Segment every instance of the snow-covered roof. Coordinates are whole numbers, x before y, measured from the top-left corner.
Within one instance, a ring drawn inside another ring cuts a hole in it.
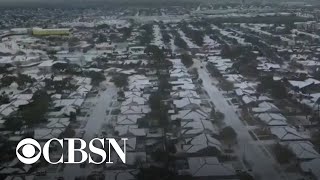
[[[236,176],[236,173],[232,165],[228,164],[220,163],[218,159],[215,157],[190,157],[192,158],[188,158],[189,171],[192,176],[195,177],[203,177],[207,178],[214,177],[218,177],[222,178],[225,177]]]
[[[256,114],[255,117],[258,118],[265,123],[270,126],[286,126],[286,124],[287,126],[286,119],[282,114],[278,113],[263,113],[259,114]]]
[[[44,128],[36,128],[34,131],[34,139],[41,140],[48,140],[54,138],[58,138],[63,131],[64,133],[64,129],[62,128],[58,128],[60,129],[56,128],[52,129]]]
[[[294,87],[299,87],[297,88],[301,89],[310,85],[315,84],[317,85],[320,84],[320,81],[317,80],[312,78],[309,78],[303,81],[299,81],[291,80],[287,81]]]
[[[116,130],[119,134],[119,136],[128,137],[132,136],[135,137],[142,136],[146,136],[146,133],[145,129],[141,128],[139,128],[135,125],[119,125],[115,127],[115,132]]]
[[[178,108],[183,108],[187,106],[195,107],[196,105],[196,107],[200,106],[201,102],[201,100],[200,99],[188,98],[181,98],[183,99],[175,100],[174,99],[173,104]]]
[[[151,110],[149,106],[148,105],[145,105],[141,106],[121,106],[120,111],[121,109],[121,114],[125,115],[132,114],[146,114],[150,112]]]
[[[203,133],[214,134],[219,134],[218,130],[214,128],[214,127],[211,121],[205,120],[201,120],[197,121],[193,121],[185,122],[181,122],[181,132],[182,136],[186,135],[187,136],[191,135],[195,135]]]
[[[48,125],[47,123],[46,127],[51,129],[56,128],[64,128],[68,127],[70,123],[70,119],[68,118],[49,118],[48,121]]]
[[[297,141],[301,140],[301,141],[305,140],[310,139],[310,137],[306,135],[300,133],[295,129],[291,127],[285,126],[287,127],[271,127],[271,133],[276,136],[277,136],[279,140],[284,141]]]
[[[134,105],[142,105],[146,104],[148,100],[146,98],[135,96],[137,97],[132,97],[128,98],[123,102],[122,103],[123,106]]]
[[[264,101],[264,102],[261,103],[257,106],[259,107],[252,108],[252,112],[257,113],[276,113],[281,111],[273,104],[269,102]]]
[[[136,124],[138,119],[142,118],[142,116],[140,115],[133,114],[131,115],[119,115],[117,118],[117,124],[120,125],[134,125]]]
[[[177,113],[179,114],[172,115],[171,118],[173,120],[181,119],[183,122],[183,120],[187,120],[198,121],[208,119],[208,114],[204,112],[200,109],[193,109],[189,110],[182,110]]]
[[[185,139],[185,144],[183,144],[182,149],[187,153],[196,153],[205,149],[210,148],[214,148],[219,151],[221,151],[221,144],[218,140],[207,134],[201,134],[194,137]]]
[[[296,156],[299,159],[312,159],[319,158],[320,156],[318,152],[314,149],[314,145],[308,141],[304,141],[306,142],[290,142],[288,146],[291,150]]]
[[[179,91],[171,92],[170,95],[171,97],[176,98],[196,98],[194,99],[200,98],[199,94],[195,91],[191,90],[182,90],[184,91]]]
[[[128,152],[137,150],[136,149],[136,137],[130,137],[126,142],[126,151]],[[124,141],[120,140],[118,142],[119,146],[123,149],[124,143]]]
[[[311,161],[302,162],[301,161],[300,166],[303,172],[308,173],[312,173],[315,177],[316,179],[320,179],[320,160],[318,157],[317,159],[309,160]]]

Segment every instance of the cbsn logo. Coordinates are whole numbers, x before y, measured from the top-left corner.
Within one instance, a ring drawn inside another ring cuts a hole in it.
[[[108,163],[113,163],[110,159],[111,149],[111,145],[115,151],[120,158],[123,163],[126,163],[126,144],[127,138],[121,138],[121,141],[123,141],[123,151],[120,146],[116,140],[112,138],[104,138],[106,139],[95,138],[90,141],[88,148],[90,152],[88,154],[85,150],[87,147],[86,143],[84,140],[76,138],[70,138],[60,139],[54,138],[47,141],[43,146],[42,149],[40,145],[36,140],[30,138],[26,138],[19,142],[16,148],[16,153],[17,157],[22,163],[27,164],[32,164],[36,162],[40,159],[42,153],[44,158],[48,163],[53,164],[65,163],[70,164],[77,164],[82,163],[89,159],[89,163],[97,164]],[[49,155],[50,151],[49,149],[52,142],[58,142],[62,148],[65,140],[67,144],[67,148],[68,157],[66,162],[64,162],[63,153],[59,160],[54,162],[50,160],[50,156]],[[97,162],[93,160],[92,155],[94,154],[101,156],[101,161]],[[75,158],[75,152],[81,153],[81,160],[76,162]],[[108,159],[106,162],[107,156],[107,152],[104,150],[106,142],[107,142],[108,148]],[[76,142],[80,142],[80,147],[78,148],[75,147]],[[101,147],[96,147],[97,143],[95,142],[100,142]],[[38,154],[36,154],[36,148],[38,149]]]

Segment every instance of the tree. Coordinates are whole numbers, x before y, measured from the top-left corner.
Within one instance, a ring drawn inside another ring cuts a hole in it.
[[[174,40],[174,44],[178,47],[182,49],[188,49],[188,45],[187,44],[180,36],[176,36]]]
[[[7,94],[3,92],[0,96],[0,105],[5,104],[11,103],[10,102],[10,100],[8,94]]]
[[[224,128],[223,128],[220,134],[220,135],[222,138],[223,139],[226,141],[230,141],[228,142],[232,141],[232,142],[236,140],[237,134],[232,127],[228,126]]]
[[[43,90],[39,90],[35,92],[32,98],[32,102],[29,104],[25,106],[20,106],[19,110],[21,114],[22,118],[26,123],[26,124],[30,125],[43,121],[45,113],[47,113],[49,105],[50,100],[50,96]]]
[[[283,99],[287,97],[288,94],[287,93],[286,87],[282,84],[280,83],[282,82],[274,82],[272,89],[272,93],[271,91],[272,96],[279,99]]]
[[[152,58],[158,61],[160,61],[164,60],[164,56],[165,57],[163,52],[158,46],[154,45],[148,45],[145,50],[144,52],[150,56],[154,57]]]
[[[166,90],[171,89],[172,86],[171,85],[166,77],[161,77],[163,76],[159,77],[159,85],[158,89],[159,87],[159,92],[162,94],[164,94]]]
[[[7,118],[6,119],[6,120],[4,124],[7,129],[12,131],[16,131],[20,130],[21,126],[22,128],[23,122],[20,118],[14,117],[9,117]]]
[[[12,84],[16,79],[16,77],[11,75],[7,75],[7,76],[2,77],[0,81],[1,83],[1,87],[6,87]]]
[[[163,30],[161,30],[163,40],[165,44],[168,44],[170,41],[171,37],[168,33]]]
[[[68,43],[69,47],[73,47],[78,45],[80,41],[80,39],[76,37],[71,37],[68,41]]]
[[[106,80],[105,75],[104,76],[103,72],[98,72],[92,71],[88,73],[88,75],[92,80],[92,84],[95,85],[99,85],[99,83],[105,80]]]
[[[292,151],[286,146],[280,145],[282,144],[276,143],[278,144],[274,145],[273,150],[274,153],[278,162],[281,164],[289,163],[294,157],[294,155]]]
[[[196,79],[200,78],[199,77],[198,69],[196,68],[192,68],[190,71],[190,72],[194,77]]]
[[[121,38],[125,39],[129,38],[132,32],[132,26],[128,27],[124,27],[119,29],[119,33],[120,31],[123,35],[123,37]]]
[[[149,104],[152,111],[156,111],[160,110],[161,104],[161,95],[158,93],[154,93],[150,95],[149,100]]]
[[[210,63],[207,63],[206,67],[209,72],[211,75],[211,76],[219,78],[222,78],[222,74],[220,72],[214,65],[215,64],[213,64],[209,62]]]
[[[32,78],[28,75],[22,74],[19,73],[16,81],[19,86],[23,86],[27,84],[28,83],[32,83],[36,81],[36,80]]]
[[[97,25],[96,28],[99,29],[108,29],[111,27],[107,24],[99,24],[101,25]]]
[[[55,63],[52,65],[52,69],[55,71],[62,72],[66,70],[67,70],[69,65],[66,63],[62,63],[58,62],[60,63]]]
[[[123,74],[117,74],[113,76],[111,80],[118,88],[120,88],[124,87],[128,85],[128,76]]]
[[[224,80],[220,83],[220,87],[225,91],[227,91],[227,93],[232,90],[233,90],[234,86],[232,82],[225,80]]]
[[[193,60],[191,56],[192,55],[190,55],[186,53],[185,53],[181,55],[181,62],[188,68],[192,66],[193,64]]]

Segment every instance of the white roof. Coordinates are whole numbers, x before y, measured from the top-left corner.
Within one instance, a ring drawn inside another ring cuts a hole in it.
[[[214,127],[211,121],[205,120],[201,120],[197,121],[193,121],[185,122],[181,122],[181,134],[186,135],[195,135],[203,133],[214,134],[218,134],[218,132]]]
[[[137,150],[136,149],[136,137],[130,137],[126,142],[126,151],[128,152]],[[120,140],[119,139],[118,143],[121,148],[122,149],[123,149],[124,141]]]
[[[301,168],[303,172],[310,173],[311,173],[317,178],[315,179],[320,179],[320,159],[318,158],[316,159],[314,159],[310,161],[305,162],[301,162],[300,165]]]
[[[200,105],[201,101],[200,99],[188,98],[181,98],[183,99],[175,100],[174,99],[173,104],[178,108],[183,108],[189,105],[193,107],[196,106],[196,107]]]
[[[221,151],[221,144],[218,140],[214,138],[209,135],[205,134],[200,134],[200,135],[190,138],[185,139],[185,143],[182,148],[186,153],[196,153],[202,150],[209,148],[214,148],[218,150],[219,151]]]
[[[232,165],[220,163],[216,157],[190,157],[192,158],[188,158],[189,170],[190,174],[194,177],[207,177],[205,178],[214,177],[234,176],[236,175],[235,171],[232,166]]]
[[[136,124],[138,119],[142,118],[142,116],[140,115],[133,114],[131,115],[119,115],[117,118],[117,124],[120,125],[134,125]]]
[[[146,132],[145,129],[141,128],[139,128],[135,125],[119,125],[115,127],[115,132],[116,130],[119,134],[119,136],[123,136],[128,137],[132,136],[136,137],[141,136],[146,136]]]
[[[289,82],[292,86],[297,87],[300,89],[310,85],[313,84],[320,84],[320,81],[317,80],[312,78],[309,78],[303,81],[301,81],[289,80]]]
[[[40,128],[38,128],[34,130],[34,139],[41,140],[48,140],[53,138],[57,138],[61,135],[60,134],[65,130],[61,128],[57,129]]]
[[[313,144],[308,141],[304,142],[291,142],[289,143],[289,147],[299,160],[300,159],[313,159],[318,158],[320,157],[319,153],[315,150]]]
[[[47,123],[46,127],[51,129],[52,128],[65,128],[69,126],[70,122],[69,118],[49,118],[48,121],[48,125]]]
[[[261,103],[257,106],[259,107],[253,108],[252,107],[252,111],[255,113],[260,113],[271,112],[275,113],[273,112],[280,112],[280,111],[274,104],[267,102],[265,102],[265,101]]]
[[[121,106],[120,111],[121,109],[121,114],[125,115],[132,114],[146,114],[150,112],[151,110],[149,106],[148,105],[145,105],[141,106]]]
[[[137,97],[132,97],[128,98],[123,102],[122,103],[123,106],[132,105],[142,105],[146,104],[148,100],[142,97],[139,97],[135,96]]]
[[[186,91],[181,91],[171,92],[170,95],[171,97],[184,98],[184,97],[191,98],[200,98],[200,97],[196,91],[190,90],[184,90]]]
[[[287,127],[271,127],[271,133],[276,136],[282,141],[288,141],[305,140],[310,139],[310,137],[306,135],[301,134],[295,129],[291,127],[285,126]]]
[[[259,118],[259,119],[267,124],[267,125],[272,126],[285,126],[287,125],[286,120],[286,119],[282,114],[278,113],[263,113],[259,114],[256,114],[255,117]]]
[[[84,101],[84,99],[80,99],[80,98],[78,99],[65,99],[57,100],[53,101],[55,107],[59,107],[72,106],[70,105],[78,107],[82,106],[82,105]]]
[[[208,114],[199,109],[192,109],[190,110],[182,110],[177,113],[179,114],[172,115],[171,118],[173,120],[181,119],[182,120],[192,120],[197,121],[205,119],[208,119]]]

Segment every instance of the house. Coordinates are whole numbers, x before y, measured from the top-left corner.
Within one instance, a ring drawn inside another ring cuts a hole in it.
[[[318,158],[320,157],[319,153],[314,149],[314,145],[311,142],[307,141],[303,141],[301,142],[289,142],[288,146],[289,148],[295,155],[298,160],[309,160],[313,159]]]
[[[313,86],[318,86],[320,85],[320,81],[317,80],[312,78],[309,78],[303,81],[291,80],[287,81],[293,90],[297,90],[302,91],[307,89],[308,87]]]
[[[200,120],[196,121],[187,121],[181,122],[181,136],[185,137],[189,137],[204,133],[205,134],[217,135],[219,134],[218,130],[214,127],[211,121],[205,120]]]
[[[170,92],[170,97],[172,97],[174,99],[187,98],[200,99],[200,97],[196,91],[192,90],[184,90],[182,91],[178,91]]]
[[[189,109],[196,108],[200,107],[201,101],[200,99],[186,98],[181,98],[183,99],[175,100],[173,101],[173,105],[174,104],[176,108],[181,109]]]
[[[172,115],[171,116],[171,120],[177,120],[179,119],[183,121],[197,121],[204,120],[209,118],[207,113],[204,112],[200,109],[192,109],[188,110],[184,110],[178,111],[178,114]]]
[[[53,138],[58,138],[62,132],[63,133],[65,130],[65,128],[52,128],[54,129],[46,128],[38,128],[34,129],[34,135],[33,137],[39,141],[45,141],[49,140]]]
[[[183,152],[189,155],[215,155],[220,153],[222,149],[221,144],[218,140],[212,137],[211,135],[207,134],[202,134],[189,138],[184,139],[184,143],[181,144],[181,148]]]
[[[259,103],[258,106],[259,107],[254,107],[250,110],[255,114],[262,113],[279,113],[280,111],[275,105],[269,102],[264,101],[264,102]]]
[[[318,157],[317,159],[309,160],[311,161],[302,162],[300,163],[300,167],[302,171],[306,174],[310,175],[315,179],[313,180],[317,180],[320,179],[320,160]]]
[[[105,171],[108,176],[108,180],[134,180],[136,179],[136,175],[138,172],[138,170],[136,169],[122,169],[120,170],[105,170]]]
[[[135,125],[117,125],[119,126],[115,126],[114,130],[116,131],[118,136],[121,137],[144,137],[146,136],[146,132],[145,129],[141,128],[137,128],[139,127]]]
[[[67,107],[68,106],[81,107],[84,101],[84,99],[78,98],[76,99],[65,99],[57,100],[53,101],[54,107],[57,108]]]
[[[55,63],[59,62],[60,63],[67,63],[63,61],[58,61],[49,60],[41,62],[38,66],[39,70],[43,73],[51,73],[52,69],[52,67]]]
[[[302,134],[298,132],[297,131],[297,130],[293,128],[288,126],[283,126],[285,127],[271,127],[270,129],[272,134],[277,137],[280,141],[303,141],[308,140],[311,138],[307,135]]]
[[[146,53],[144,52],[146,47],[144,46],[132,46],[134,47],[129,47],[128,52],[130,53],[128,54],[135,55],[143,55]]]
[[[142,118],[142,115],[137,114],[134,114],[130,115],[119,115],[117,118],[117,125],[133,125],[137,124],[138,119]]]
[[[127,139],[126,144],[126,151],[128,152],[132,152],[136,151],[137,142],[137,138],[135,137],[131,137]],[[119,140],[118,143],[121,148],[122,150],[124,146],[124,142],[123,140]]]
[[[150,112],[151,110],[149,106],[147,105],[144,105],[140,106],[121,106],[120,111],[121,111],[120,113],[124,115],[139,114],[146,114]]]
[[[286,126],[287,124],[286,119],[282,114],[278,113],[259,113],[261,114],[257,114],[253,115],[258,119],[264,123],[269,126]]]
[[[198,180],[205,179],[236,179],[237,177],[236,173],[232,165],[228,164],[220,163],[218,159],[215,157],[208,157],[204,156],[206,157],[192,157],[188,158],[188,163],[189,169],[187,170],[180,170],[179,174],[181,175],[190,174],[193,178]]]

